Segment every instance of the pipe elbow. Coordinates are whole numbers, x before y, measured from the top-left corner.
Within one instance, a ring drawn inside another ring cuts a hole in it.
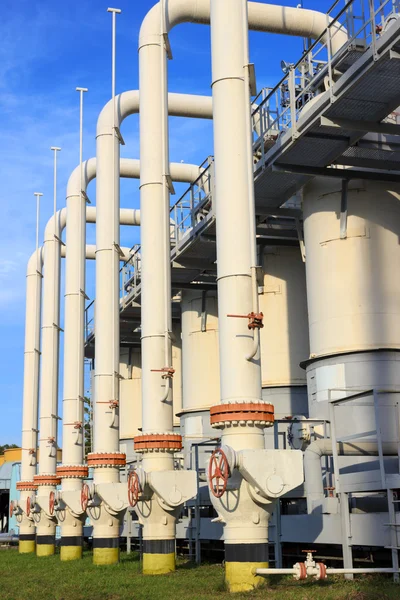
[[[160,3],[157,3],[149,10],[142,22],[139,33],[139,41],[138,48],[139,52],[143,47],[150,45],[160,45]]]
[[[321,35],[334,20],[332,17],[329,17],[324,13],[317,11],[308,11],[313,13],[312,26],[308,37],[314,39],[318,39]],[[331,44],[332,56],[348,41],[347,29],[338,22],[337,21],[331,28]],[[328,44],[328,35],[325,33],[323,37],[325,43]],[[304,9],[298,8],[299,11]]]
[[[210,21],[210,0],[169,0],[166,4],[166,11],[165,20],[167,33],[175,26],[180,23],[187,22],[208,24]],[[156,3],[150,10],[145,17],[140,28],[139,39],[139,51],[144,47],[150,45],[160,45],[160,3]]]
[[[124,119],[131,114],[137,114],[139,111],[139,90],[130,90],[115,96],[115,104],[116,110],[115,121],[115,125],[119,127]],[[103,135],[111,134],[114,125],[113,102],[111,98],[106,104],[101,111],[97,121],[96,132],[96,138]]]
[[[304,453],[304,460],[306,461],[308,457],[314,459],[317,457],[319,459],[323,456],[324,452],[324,448],[322,443],[320,442],[325,442],[325,440],[314,440],[306,449]]]
[[[79,164],[72,172],[69,178],[67,186],[67,192],[66,197],[67,199],[74,196],[80,196],[81,190],[81,170]],[[83,162],[82,190],[86,191],[88,184],[95,178],[96,174],[96,158],[92,158]]]
[[[27,262],[26,277],[32,276],[37,274],[37,271],[41,272],[43,265],[43,254],[42,252],[43,248],[39,247],[37,251],[35,250],[30,257]]]
[[[97,122],[96,131],[96,138],[101,135],[110,134],[114,123],[113,116],[113,101],[111,98],[105,105],[101,111],[98,118]],[[115,99],[116,105],[118,96],[116,96]]]
[[[46,225],[44,235],[44,243],[54,240],[54,236],[60,237],[61,234],[66,225],[66,207],[56,212],[56,214],[51,216]]]

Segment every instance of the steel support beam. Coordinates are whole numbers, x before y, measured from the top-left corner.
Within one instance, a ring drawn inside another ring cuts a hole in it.
[[[301,165],[286,164],[282,165],[273,164],[272,171],[286,173],[296,173],[311,176],[322,176],[341,179],[343,180],[358,179],[381,181],[385,181],[400,182],[400,172],[395,171],[371,170],[367,171],[361,170],[324,167],[309,167]]]
[[[368,121],[338,118],[330,119],[326,117],[322,116],[320,120],[320,125],[325,127],[338,128],[345,130],[365,132],[368,133],[373,133],[395,135],[400,135],[400,125],[389,123],[379,123]]]

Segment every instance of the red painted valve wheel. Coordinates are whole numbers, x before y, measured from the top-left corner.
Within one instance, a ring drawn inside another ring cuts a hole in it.
[[[135,507],[138,502],[141,489],[139,477],[136,471],[131,471],[128,476],[128,500],[131,507]]]
[[[10,501],[9,510],[9,514],[10,518],[12,517],[14,512],[15,504],[13,500]]]
[[[54,514],[55,504],[55,493],[54,491],[50,491],[49,498],[49,514],[52,515]]]
[[[26,502],[26,514],[29,518],[30,515],[31,509],[31,498],[32,497],[28,496]]]
[[[215,497],[220,498],[225,493],[229,476],[229,464],[225,453],[221,448],[217,448],[212,454],[210,460],[208,470],[210,491]]]
[[[81,493],[81,507],[84,513],[86,510],[88,505],[89,497],[89,487],[85,482],[82,486]]]

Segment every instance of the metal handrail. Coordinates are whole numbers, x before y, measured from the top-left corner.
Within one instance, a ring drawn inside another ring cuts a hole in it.
[[[297,124],[303,109],[316,94],[322,85],[328,90],[333,102],[333,85],[337,76],[337,65],[350,46],[356,42],[363,42],[363,49],[367,49],[369,43],[375,53],[381,25],[377,26],[379,19],[382,25],[391,14],[399,13],[400,0],[335,0],[327,14],[327,27],[302,55],[296,63],[289,65],[288,70],[275,87],[262,89],[252,102],[253,144],[254,164],[265,164],[265,156],[269,149],[284,132],[291,130],[293,138],[297,136]],[[192,234],[213,216],[213,192],[214,178],[213,157],[209,156],[200,166],[200,175],[170,208],[170,233],[171,247],[176,257]],[[130,259],[121,268],[120,296],[122,304],[137,294],[141,282],[140,245],[134,245]],[[348,40],[336,53],[332,54],[332,41],[337,33],[347,31]],[[86,316],[86,336],[90,335],[94,321]],[[355,21],[361,21],[361,25],[356,28]]]
[[[347,0],[336,15],[332,16],[332,11],[338,7],[342,0],[336,0],[327,14],[327,27],[303,54],[297,62],[288,66],[288,70],[274,88],[261,91],[253,102],[252,118],[254,129],[253,147],[256,160],[265,160],[265,142],[269,140],[275,141],[277,137],[291,128],[294,138],[297,133],[297,123],[301,115],[302,110],[315,95],[323,83],[331,94],[338,73],[334,70],[351,45],[363,43],[364,49],[371,46],[376,54],[376,42],[380,35],[385,19],[392,15],[400,13],[399,0]],[[348,41],[333,55],[331,51],[333,37],[340,31],[347,31]],[[357,19],[362,21],[361,27],[353,27]]]

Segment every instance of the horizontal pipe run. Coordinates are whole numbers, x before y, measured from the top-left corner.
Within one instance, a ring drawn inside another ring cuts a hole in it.
[[[392,568],[326,568],[326,575],[333,575],[360,574],[367,574],[390,573],[396,573],[400,572],[400,571]],[[260,568],[255,571],[257,575],[287,575],[294,574],[298,571],[293,568]]]
[[[400,571],[392,568],[327,568],[326,572],[328,576],[329,575],[340,574],[366,574],[371,573],[369,574],[378,573],[399,573]]]
[[[292,575],[295,573],[295,569],[291,568],[258,568],[260,569],[256,569],[256,574],[259,575]]]
[[[321,470],[321,456],[332,456],[332,440],[328,439],[321,439],[313,442],[308,446],[304,454],[304,467],[307,502],[307,510],[308,514],[312,513],[315,502],[322,502],[324,498],[324,493],[323,480]],[[373,442],[359,442],[345,443],[339,442],[337,445],[337,453],[341,456],[379,456],[378,444]],[[384,456],[396,456],[398,452],[397,442],[392,443],[384,442],[382,445],[382,452]]]
[[[86,260],[96,260],[96,247],[94,244],[88,245],[87,243],[86,248]],[[128,247],[121,247],[121,255],[120,262],[128,262],[131,257],[131,249]],[[67,247],[63,246],[61,249],[61,258],[65,258],[67,255]]]
[[[300,8],[267,4],[260,2],[248,2],[248,26],[250,30],[308,38],[316,40],[322,35],[322,41],[328,43],[327,26],[333,19],[324,12]],[[166,3],[165,18],[167,32],[177,25],[186,22],[204,24],[210,24],[210,0],[170,0]],[[139,38],[139,49],[146,45],[159,44],[160,21],[160,10],[161,2],[158,2],[147,14],[141,26]],[[333,56],[348,40],[347,33],[341,23],[336,23],[331,26],[331,51]]]

